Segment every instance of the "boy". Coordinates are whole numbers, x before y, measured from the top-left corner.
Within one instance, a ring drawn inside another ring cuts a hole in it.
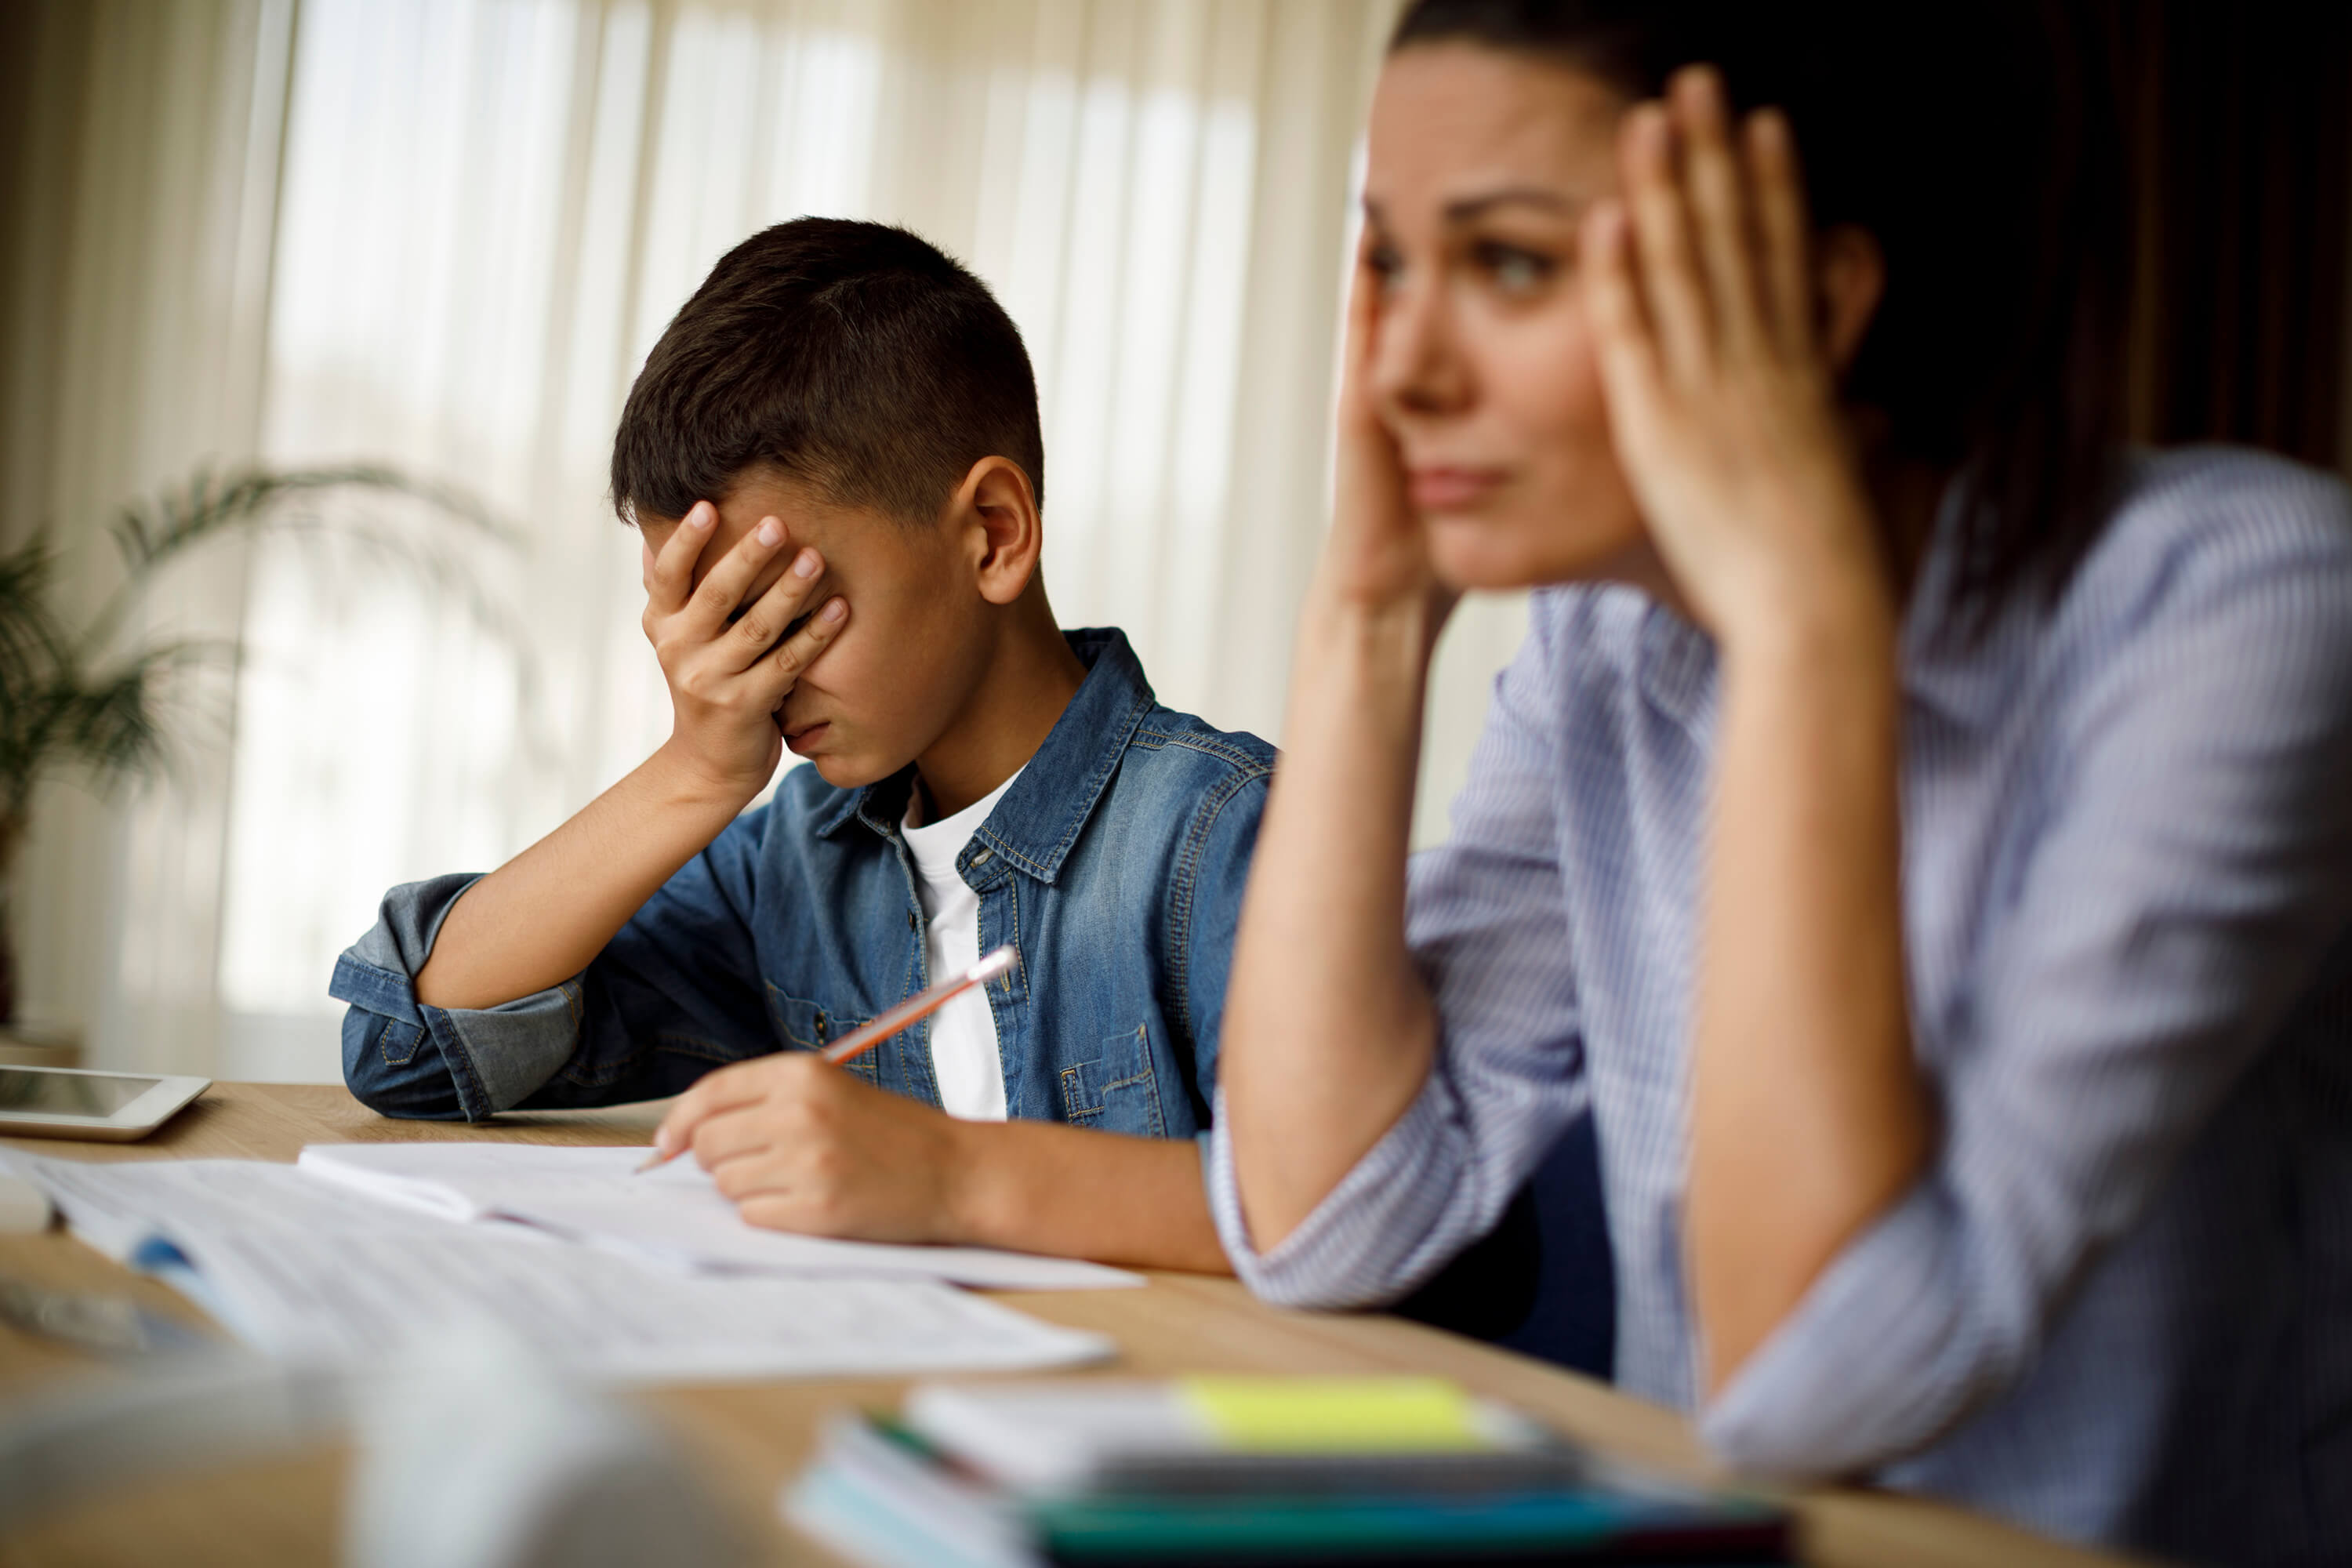
[[[674,734],[647,762],[537,845],[487,877],[452,876],[395,889],[335,973],[349,1087],[384,1115],[450,1118],[683,1095],[656,1136],[663,1149],[689,1148],[751,1223],[824,1235],[1000,1246],[1144,1265],[1223,1270],[1192,1140],[1207,1124],[1228,954],[1274,751],[1159,706],[1119,632],[1058,630],[1039,573],[1043,458],[1033,376],[1017,330],[978,279],[912,234],[871,224],[803,218],[758,234],[723,258],[653,349],[625,405],[612,459],[614,507],[645,535],[646,621],[674,700]],[[1019,966],[841,1069],[814,1049],[1001,943],[1018,947]],[[785,773],[770,805],[746,811],[789,747],[814,765]]]

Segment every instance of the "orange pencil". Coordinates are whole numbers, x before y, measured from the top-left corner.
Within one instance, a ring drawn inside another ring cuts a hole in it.
[[[927,989],[887,1010],[822,1051],[824,1059],[836,1066],[846,1062],[926,1017],[957,995],[976,985],[984,984],[1008,973],[1017,960],[1016,949],[1009,943],[992,951],[962,973]],[[656,1168],[686,1151],[682,1148],[667,1155],[657,1150],[635,1170],[638,1174]]]

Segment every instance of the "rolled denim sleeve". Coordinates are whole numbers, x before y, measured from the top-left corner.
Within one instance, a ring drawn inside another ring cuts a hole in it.
[[[1235,1271],[1258,1296],[1282,1305],[1358,1308],[1403,1297],[1494,1227],[1517,1191],[1570,1122],[1589,1107],[1582,1040],[1549,804],[1556,722],[1545,696],[1551,647],[1540,623],[1496,684],[1492,705],[1445,845],[1414,857],[1408,872],[1407,942],[1431,988],[1443,1030],[1433,1070],[1406,1111],[1295,1231],[1269,1252],[1258,1253],[1246,1232],[1224,1117],[1219,1115],[1210,1153],[1211,1205]]]
[[[2007,914],[1990,941],[1972,1016],[1939,1048],[1944,1134],[1934,1163],[1900,1200],[1853,1239],[1702,1414],[1703,1435],[1725,1458],[1749,1471],[1801,1478],[1867,1469],[1922,1447],[2021,1375],[2085,1273],[2145,1213],[2343,936],[2352,874],[2352,531],[2314,548],[2242,560],[2225,547],[2179,563],[2144,613],[2163,630],[2106,658],[2068,699],[2062,784]]]
[[[451,875],[395,888],[384,897],[376,926],[341,956],[330,994],[348,1004],[342,1039],[345,1082],[360,1100],[388,1117],[479,1121],[503,1110],[616,1103],[675,1094],[716,1066],[775,1048],[761,994],[751,918],[766,807],[742,816],[656,893],[581,973],[553,987],[485,1009],[444,1009],[418,1003],[414,986],[449,910],[478,876]]]
[[[383,899],[376,925],[340,957],[331,984],[330,995],[349,1005],[341,1028],[345,1081],[357,1098],[383,1115],[405,1118],[478,1121],[519,1104],[557,1071],[576,1049],[582,985],[578,979],[489,1009],[455,1010],[425,1006],[415,995],[415,975],[424,966],[446,915],[479,874],[456,874],[396,887]]]

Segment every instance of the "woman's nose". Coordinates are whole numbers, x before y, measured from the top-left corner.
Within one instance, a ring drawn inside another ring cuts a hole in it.
[[[1398,413],[1423,416],[1458,411],[1467,401],[1473,381],[1462,358],[1444,290],[1433,283],[1416,280],[1396,290],[1383,311],[1375,369],[1375,390],[1382,405]]]

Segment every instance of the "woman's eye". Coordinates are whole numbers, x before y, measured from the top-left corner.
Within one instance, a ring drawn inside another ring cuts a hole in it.
[[[1489,241],[1477,244],[1473,252],[1475,261],[1503,293],[1530,293],[1549,281],[1558,266],[1551,258],[1514,246]]]
[[[1366,251],[1365,264],[1384,291],[1393,285],[1404,269],[1403,258],[1394,247],[1386,245],[1374,245]]]

